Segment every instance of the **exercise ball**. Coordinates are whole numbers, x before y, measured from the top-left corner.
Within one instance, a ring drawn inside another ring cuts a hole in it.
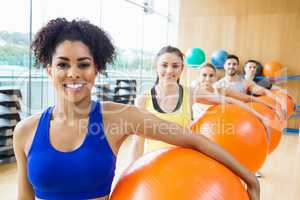
[[[199,67],[202,63],[204,63],[206,58],[205,54],[203,50],[199,48],[191,48],[190,50],[189,48],[186,54],[186,64],[191,67],[195,68]]]
[[[282,134],[283,124],[280,120],[279,118],[273,110],[262,104],[254,102],[251,102],[247,103],[249,107],[253,109],[268,119],[267,125],[269,130],[269,145],[268,152],[269,154],[273,152],[276,149],[280,142]]]
[[[283,102],[284,104],[284,108],[287,112],[286,115],[287,113],[286,119],[288,119],[295,111],[295,105],[293,100],[292,97],[285,93],[279,90],[276,90],[271,92],[275,95],[275,100],[272,98],[264,95],[259,97],[261,99],[267,103],[277,108],[278,108],[281,106],[279,102]]]
[[[211,106],[204,115],[192,124],[192,129],[196,134],[200,133],[205,135],[213,141],[221,146],[229,152],[246,167],[253,172],[255,172],[261,168],[267,157],[268,149],[267,132],[262,122],[252,113],[236,105],[226,104]]]
[[[211,57],[211,63],[217,67],[215,68],[221,69],[223,68],[228,55],[228,53],[226,51],[222,50],[218,50],[214,51]]]
[[[164,149],[149,153],[144,155],[140,158],[132,165],[127,169],[118,182],[112,193],[110,200],[249,200],[248,195],[239,178],[228,169],[216,161],[192,149],[178,148],[171,148],[169,149]]]
[[[274,77],[274,78],[278,77],[282,75],[283,65],[280,63],[276,61],[271,61],[267,63],[266,63],[264,67],[263,68],[263,75],[269,77]]]
[[[284,102],[285,102],[285,104],[287,112],[287,116],[288,118],[292,116],[294,114],[296,107],[296,106],[293,99],[289,94],[284,92],[280,90],[274,90],[273,93],[280,99]]]
[[[211,106],[218,105],[204,99],[196,99],[196,101],[197,102],[193,103],[192,107],[193,119],[196,121],[200,118],[205,114],[206,114],[206,113]]]

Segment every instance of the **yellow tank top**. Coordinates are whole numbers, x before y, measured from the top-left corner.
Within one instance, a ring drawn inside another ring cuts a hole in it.
[[[189,89],[184,87],[183,88],[183,97],[181,105],[175,112],[171,113],[161,113],[155,110],[152,99],[151,92],[151,91],[146,92],[146,96],[145,109],[148,109],[147,110],[161,119],[172,122],[176,123],[184,127],[189,128],[191,124],[191,115],[190,104]],[[161,148],[169,147],[173,146],[166,143],[159,141],[149,139],[145,139],[144,153],[150,152]]]

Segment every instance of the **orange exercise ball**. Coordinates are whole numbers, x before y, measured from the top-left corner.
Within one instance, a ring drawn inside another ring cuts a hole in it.
[[[267,157],[268,149],[267,132],[262,122],[252,113],[236,105],[224,104],[211,107],[203,116],[193,123],[192,128],[193,132],[203,134],[221,146],[229,152],[246,167],[251,171],[255,172],[260,169]]]
[[[228,169],[216,161],[192,149],[178,148],[171,148],[169,149],[162,149],[146,154],[139,159],[127,169],[118,182],[112,193],[110,200],[249,200],[248,195],[239,178]]]
[[[294,114],[296,106],[295,105],[293,100],[291,96],[286,93],[282,92],[284,91],[278,90],[274,90],[273,92],[276,96],[284,101],[286,105],[287,115],[288,118],[292,115]]]
[[[280,63],[276,61],[271,61],[267,63],[266,63],[264,67],[263,68],[263,75],[269,77],[278,77],[282,75],[283,65]]]
[[[262,104],[254,102],[250,102],[246,104],[250,105],[248,106],[255,110],[268,119],[268,126],[270,135],[269,136],[269,147],[268,152],[269,154],[273,152],[279,144],[281,139],[282,133],[283,125],[280,120],[276,113],[270,108]]]
[[[259,97],[260,98],[266,102],[278,108],[281,106],[278,102],[281,101],[283,101],[285,105],[285,110],[287,110],[287,118],[289,118],[295,111],[295,105],[293,101],[292,97],[285,93],[279,90],[275,90],[271,92],[276,96],[277,101],[269,97],[264,95]]]

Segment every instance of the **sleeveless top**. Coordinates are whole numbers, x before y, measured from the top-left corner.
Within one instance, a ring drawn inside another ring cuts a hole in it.
[[[42,199],[69,200],[79,200],[88,199],[106,196],[110,193],[112,183],[115,171],[116,159],[114,154],[106,138],[103,128],[102,116],[100,103],[92,102],[91,110],[89,114],[88,130],[84,140],[80,147],[74,150],[67,152],[62,152],[56,149],[51,145],[49,136],[50,122],[53,110],[53,106],[46,109],[42,114],[30,149],[28,155],[27,167],[29,180],[33,187],[36,197]]]
[[[177,123],[183,127],[189,128],[191,123],[191,116],[189,90],[188,88],[183,88],[180,84],[179,86],[179,99],[177,104],[176,107],[172,113],[167,113],[165,112],[159,107],[156,96],[155,88],[153,87],[150,91],[146,92],[146,96],[145,109],[161,119],[171,122]],[[145,139],[145,153],[148,152],[162,148],[173,146],[166,143],[159,141],[149,139]]]

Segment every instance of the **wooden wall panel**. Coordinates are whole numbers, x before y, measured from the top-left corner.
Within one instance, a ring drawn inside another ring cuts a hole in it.
[[[209,59],[212,52],[219,48],[227,50],[228,52],[236,54],[244,61],[250,58],[257,59],[264,63],[273,59],[278,60],[284,64],[288,69],[288,75],[300,74],[300,61],[299,57],[300,53],[300,1],[296,0],[267,0],[263,1],[257,0],[230,0],[226,1],[220,0],[181,0],[181,6],[179,36],[179,47],[184,51],[192,47],[200,47],[205,51]]]
[[[242,63],[249,59],[256,59],[263,63],[263,64],[271,60],[279,60],[286,68],[286,75],[300,75],[300,0],[202,0],[181,0],[180,20],[178,41],[178,45],[184,52],[188,49],[194,47],[201,47],[205,52],[207,57],[207,61],[210,61],[210,55],[217,49],[223,49],[240,57]],[[300,81],[289,81],[285,86],[291,93],[295,95],[298,104],[300,104]],[[198,77],[198,70],[185,68],[182,79],[183,84],[189,84]],[[220,70],[219,74],[220,76],[224,73]]]

